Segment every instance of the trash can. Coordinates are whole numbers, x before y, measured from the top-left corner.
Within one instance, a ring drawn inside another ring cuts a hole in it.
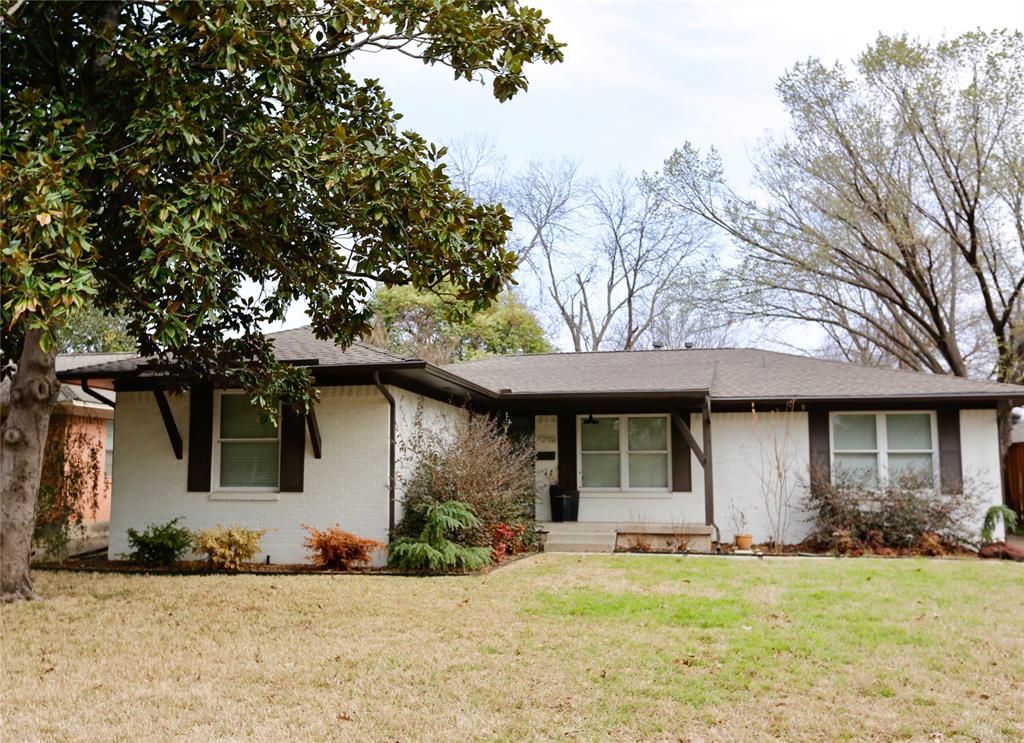
[[[574,522],[578,521],[579,494],[579,490],[572,490],[565,493],[566,500],[564,510],[565,521],[570,522]]]
[[[553,522],[572,522],[577,521],[578,517],[579,491],[575,490],[569,491],[564,486],[556,484],[549,486],[549,494],[551,510],[551,518]]]

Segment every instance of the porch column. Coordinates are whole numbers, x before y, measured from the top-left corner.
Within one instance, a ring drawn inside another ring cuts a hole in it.
[[[706,395],[702,404],[703,462],[704,493],[705,501],[705,517],[706,525],[710,526],[714,525],[713,461],[712,452],[710,396]]]

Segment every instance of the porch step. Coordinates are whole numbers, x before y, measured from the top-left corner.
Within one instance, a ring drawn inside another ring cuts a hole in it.
[[[643,542],[652,551],[676,552],[685,549],[696,552],[710,551],[712,528],[703,524],[670,524],[591,522],[541,522],[537,528],[543,535],[543,549],[547,552],[586,552],[613,553],[617,547],[627,550],[638,542]]]
[[[548,532],[544,540],[544,552],[586,552],[609,553],[614,552],[617,536],[616,532],[607,530],[583,531],[578,530],[568,531],[553,530]]]

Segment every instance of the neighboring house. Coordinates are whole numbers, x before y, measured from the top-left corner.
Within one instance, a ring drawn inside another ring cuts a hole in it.
[[[1011,431],[1010,438],[1011,442],[1006,461],[1008,490],[1006,503],[1015,510],[1018,516],[1018,523],[1024,526],[1024,407],[1016,407],[1011,410]]]
[[[102,474],[96,498],[97,507],[85,513],[84,523],[90,527],[91,533],[103,534],[110,517],[114,436],[114,402],[117,394],[112,390],[90,391],[77,384],[65,384],[61,388],[51,419],[51,436],[58,431],[55,421],[62,418],[66,421],[70,434],[69,438],[82,447],[97,450]],[[59,374],[72,372],[79,367],[95,365],[137,358],[133,353],[77,353],[57,355],[56,360],[56,369]],[[0,412],[5,419],[9,405],[10,379],[5,379],[0,386]]]
[[[935,375],[873,368],[750,349],[611,352],[494,357],[440,368],[360,343],[343,350],[302,328],[271,334],[278,358],[309,368],[320,390],[320,399],[308,417],[283,410],[279,427],[264,424],[239,390],[198,387],[179,396],[162,392],[160,371],[136,358],[62,372],[62,379],[114,387],[118,394],[110,554],[127,552],[126,530],[181,517],[185,525],[196,529],[220,523],[272,529],[264,538],[261,558],[280,563],[302,561],[303,523],[321,528],[337,523],[350,532],[384,541],[401,514],[401,475],[414,465],[403,446],[416,426],[449,427],[471,409],[508,415],[516,429],[534,432],[537,452],[537,520],[550,519],[547,486],[555,482],[580,491],[579,522],[643,529],[690,524],[697,535],[717,525],[722,540],[732,540],[740,514],[757,541],[773,534],[772,497],[780,498],[790,513],[784,541],[800,541],[809,530],[798,503],[812,468],[822,476],[849,467],[880,481],[911,466],[931,471],[944,488],[957,492],[965,480],[990,503],[1003,503],[997,414],[1014,400],[1024,400],[1024,387]]]

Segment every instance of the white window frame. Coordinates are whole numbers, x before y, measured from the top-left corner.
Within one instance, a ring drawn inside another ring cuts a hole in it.
[[[106,420],[104,428],[104,478],[105,482],[112,482],[114,453],[113,448],[114,440],[114,422],[112,418]]]
[[[211,482],[211,491],[215,492],[236,493],[280,493],[281,426],[279,414],[276,438],[221,438],[220,434],[221,422],[221,401],[225,395],[241,395],[246,394],[241,390],[216,390],[214,397],[213,444]],[[252,443],[277,441],[278,445],[278,453],[276,469],[278,481],[276,486],[220,486],[221,443]]]
[[[582,428],[583,422],[589,415],[576,415],[576,436],[577,482],[582,485],[578,488],[581,493],[591,493],[595,494],[631,492],[638,493],[654,493],[663,494],[672,492],[672,422],[669,414],[655,413],[628,413],[624,414],[599,414],[592,416],[596,419],[619,419],[620,483],[618,487],[582,487],[583,471]],[[638,454],[666,454],[667,487],[629,487],[629,453]],[[666,450],[638,450],[630,453],[628,446],[628,422],[629,418],[661,418],[666,420]]]
[[[829,420],[830,472],[831,481],[835,485],[836,467],[836,449],[834,437],[834,418],[838,416],[871,415],[875,416],[876,432],[876,449],[841,449],[840,454],[875,454],[878,467],[878,484],[881,489],[890,483],[889,454],[930,454],[932,458],[933,472],[933,486],[938,488],[940,481],[940,470],[938,432],[936,410],[852,410],[850,411],[830,411]],[[906,415],[904,414],[929,415],[931,431],[931,449],[901,449],[889,450],[886,419],[890,415]]]

